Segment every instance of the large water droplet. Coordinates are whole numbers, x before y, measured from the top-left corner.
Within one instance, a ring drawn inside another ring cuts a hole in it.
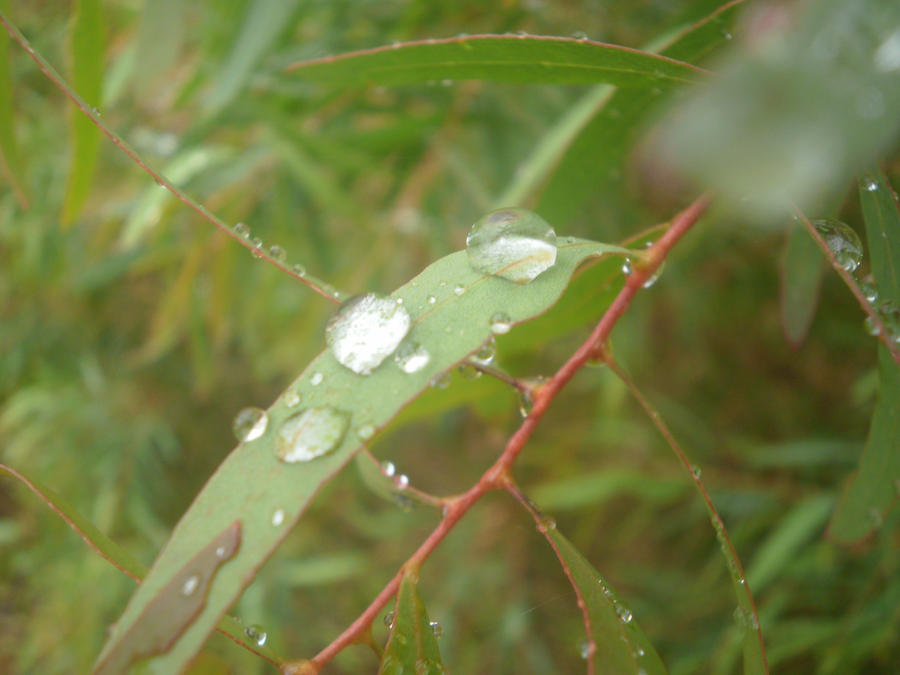
[[[257,407],[247,407],[238,412],[234,419],[232,428],[237,439],[242,442],[249,442],[257,439],[265,433],[268,422],[268,416],[265,410]]]
[[[472,227],[467,237],[467,252],[470,265],[479,272],[502,277],[519,284],[528,283],[555,264],[557,255],[556,234],[552,227],[537,214],[518,208],[507,208],[491,212],[476,222]]]
[[[279,263],[284,264],[287,258],[286,251],[280,246],[276,244],[269,247],[269,255],[274,261]]]
[[[343,305],[338,312],[328,323],[326,330],[326,340],[338,362],[358,374],[368,375],[395,351],[411,328],[411,318],[406,309],[394,299],[370,293],[350,300]]]
[[[490,319],[490,330],[496,335],[506,334],[510,331],[512,324],[510,317],[505,312],[496,312]]]
[[[325,406],[307,409],[290,417],[283,422],[277,433],[276,446],[277,455],[283,462],[292,463],[309,461],[335,450],[343,439],[348,426],[349,417],[346,413]]]
[[[469,357],[469,360],[479,365],[486,366],[490,365],[493,361],[496,355],[497,347],[495,338],[492,335],[476,352]]]
[[[838,265],[848,272],[855,271],[863,259],[863,248],[861,240],[854,230],[841,221],[833,219],[814,220],[812,224],[832,252]]]
[[[591,655],[593,651],[593,646],[592,642],[588,641],[582,641],[579,646],[579,652],[582,659],[588,659]]]
[[[900,302],[892,301],[886,301],[879,306],[877,310],[882,323],[884,326],[887,339],[896,342],[900,342]]]
[[[878,298],[878,291],[876,285],[867,281],[859,282],[859,288],[867,302],[871,304],[876,302]]]
[[[257,624],[245,627],[244,631],[248,638],[258,646],[265,646],[267,639],[267,634],[263,627]]]
[[[419,371],[429,362],[430,356],[427,350],[422,346],[415,342],[409,341],[404,341],[398,348],[393,358],[394,362],[405,372],[411,374]]]

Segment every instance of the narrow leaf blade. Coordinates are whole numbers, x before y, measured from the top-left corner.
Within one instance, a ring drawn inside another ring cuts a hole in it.
[[[380,664],[378,675],[403,675],[407,673],[415,673],[419,675],[445,675],[447,671],[442,664],[436,637],[424,605],[417,591],[417,573],[407,571],[404,575],[399,588],[392,618],[391,633]]]
[[[782,266],[782,288],[780,308],[782,324],[786,339],[795,348],[799,348],[807,336],[818,304],[819,292],[825,269],[822,253],[817,244],[808,234],[802,225],[798,224],[792,228],[785,250]]]
[[[631,611],[619,600],[616,594],[583,555],[556,528],[546,528],[546,535],[553,544],[562,563],[567,567],[570,578],[584,604],[590,624],[591,632],[590,638],[594,646],[593,650],[588,650],[587,658],[593,661],[594,671],[602,674],[617,675],[638,674],[655,675],[667,673],[666,668],[650,641],[633,618]]]
[[[121,636],[193,555],[233,521],[242,522],[242,548],[215,576],[205,606],[169,652],[153,659],[153,665],[165,672],[177,672],[198,651],[217,620],[236,599],[271,552],[279,545],[319,489],[339,472],[372,434],[386,425],[409,402],[424,391],[434,377],[445,372],[481,346],[492,334],[491,319],[501,312],[512,326],[545,312],[560,297],[577,265],[591,257],[620,253],[625,249],[573,238],[559,238],[556,264],[524,287],[501,278],[482,275],[470,268],[465,250],[441,258],[392,295],[402,299],[414,322],[408,338],[426,347],[431,357],[424,367],[409,374],[390,361],[383,363],[368,377],[359,376],[339,364],[329,350],[318,355],[287,391],[293,396],[282,397],[269,408],[267,429],[257,440],[240,444],[222,463],[181,520],[142,585],[136,591],[118,624]],[[275,451],[278,429],[289,418],[309,409],[330,409],[348,421],[348,429],[332,452],[305,463],[286,464],[278,460]],[[298,393],[302,403],[294,408],[287,403]],[[117,638],[109,640],[103,654],[115,647]]]
[[[0,31],[0,166],[4,175],[10,183],[21,206],[27,209],[28,201],[25,189],[25,178],[22,157],[15,134],[14,125],[14,98],[9,55],[9,37],[5,31]],[[6,11],[8,2],[0,2],[0,9]]]
[[[630,87],[649,87],[698,82],[706,72],[696,67],[673,59],[626,47],[563,37],[503,35],[477,35],[437,40],[428,40],[378,48],[296,63],[288,68],[291,72],[308,80],[348,85],[371,84],[384,85],[419,84],[440,79],[527,83],[586,84],[609,83]]]

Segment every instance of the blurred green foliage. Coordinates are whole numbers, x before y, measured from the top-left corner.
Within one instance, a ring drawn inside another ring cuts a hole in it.
[[[406,40],[479,32],[573,35],[631,46],[648,45],[713,11],[719,2],[621,2],[391,3],[342,0],[324,2],[120,0],[103,2],[101,111],[106,122],[225,222],[246,222],[255,234],[347,292],[391,291],[435,259],[463,246],[467,227],[512,184],[542,140],[590,93],[582,86],[461,83],[347,89],[313,84],[283,73],[292,61]],[[40,477],[134,556],[149,565],[192,498],[233,445],[230,419],[244,405],[267,405],[323,346],[322,328],[333,307],[235,245],[163,192],[109,142],[101,141],[86,201],[62,227],[73,147],[63,98],[15,45],[9,46],[16,143],[24,162],[14,170],[32,204],[26,210],[6,177],[0,190],[0,453],[3,461]],[[753,228],[735,209],[708,217],[675,251],[661,280],[637,301],[614,334],[615,351],[697,464],[745,565],[756,597],[771,664],[778,672],[893,672],[900,659],[900,553],[897,510],[861,545],[845,549],[823,538],[828,517],[862,448],[876,400],[877,354],[849,292],[832,273],[825,276],[808,337],[798,350],[784,339],[780,321],[779,267],[791,221]],[[669,451],[615,377],[598,368],[581,372],[557,401],[516,466],[519,482],[628,604],[672,673],[730,673],[739,668],[740,641],[729,578],[702,505]],[[418,593],[445,631],[439,647],[446,666],[455,673],[578,672],[583,628],[571,588],[527,514],[505,495],[492,495],[468,515],[422,570]],[[246,623],[264,625],[273,649],[293,657],[313,655],[352,621],[438,520],[427,508],[404,509],[372,492],[352,466],[327,487],[232,611]],[[25,488],[5,478],[0,483],[0,672],[86,672],[133,588]],[[638,126],[622,129],[628,145],[609,145],[590,123],[571,154],[524,197],[562,233],[613,242],[669,218],[692,191],[645,168]],[[445,495],[463,490],[488,466],[519,421],[515,397],[496,381],[455,379],[449,390],[426,392],[371,448],[426,490]],[[517,376],[553,372],[582,340],[605,306],[588,270],[549,317],[499,340],[499,364]],[[10,3],[9,16],[60,71],[73,73],[71,2]],[[273,672],[272,668],[216,634],[208,645],[235,673]],[[375,672],[376,656],[359,646],[342,652],[327,672]],[[614,109],[644,120],[670,100],[668,92],[657,103],[633,99]],[[860,229],[863,221],[854,191],[838,195],[845,221]],[[889,181],[899,184],[897,148],[881,156]],[[603,167],[567,185],[560,170]]]

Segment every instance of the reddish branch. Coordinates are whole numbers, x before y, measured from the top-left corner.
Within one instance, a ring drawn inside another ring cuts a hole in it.
[[[589,337],[559,370],[535,392],[534,406],[520,427],[510,438],[502,454],[484,473],[475,485],[463,494],[447,499],[442,521],[357,619],[352,623],[330,644],[304,665],[312,669],[305,672],[317,672],[347,646],[363,638],[374,620],[397,591],[405,569],[409,567],[417,568],[425,561],[466,512],[484,495],[493,490],[506,489],[510,483],[510,470],[540,421],[558,394],[586,362],[606,353],[606,345],[612,329],[630,305],[632,300],[656,272],[674,246],[696,222],[708,207],[710,198],[704,194],[673,219],[667,230],[645,253],[626,280],[625,284]],[[287,663],[282,668],[283,672],[295,672],[295,664]]]

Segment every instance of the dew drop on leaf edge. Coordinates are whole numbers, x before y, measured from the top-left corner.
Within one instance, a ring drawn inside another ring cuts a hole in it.
[[[268,415],[265,410],[257,407],[247,407],[238,412],[233,421],[232,429],[237,440],[241,442],[248,442],[253,441],[261,437],[266,431],[268,424]]]
[[[511,329],[512,323],[509,315],[504,312],[496,312],[490,319],[490,330],[496,335],[500,335],[508,333]]]
[[[396,350],[409,331],[412,323],[410,315],[396,299],[370,293],[350,299],[343,304],[336,314],[329,320],[326,330],[326,340],[336,360],[351,371],[361,375],[368,375]]]
[[[265,645],[267,641],[267,634],[263,627],[257,624],[245,627],[244,631],[246,636],[255,644],[260,647]]]
[[[521,208],[504,208],[487,213],[473,225],[467,236],[466,249],[470,266],[478,272],[500,277],[518,284],[529,283],[555,264],[557,255],[556,234],[553,228],[539,215]]]
[[[863,256],[863,248],[861,240],[855,231],[847,224],[835,219],[820,219],[812,221],[812,224],[833,254],[838,265],[847,272],[854,272],[861,263]]]

